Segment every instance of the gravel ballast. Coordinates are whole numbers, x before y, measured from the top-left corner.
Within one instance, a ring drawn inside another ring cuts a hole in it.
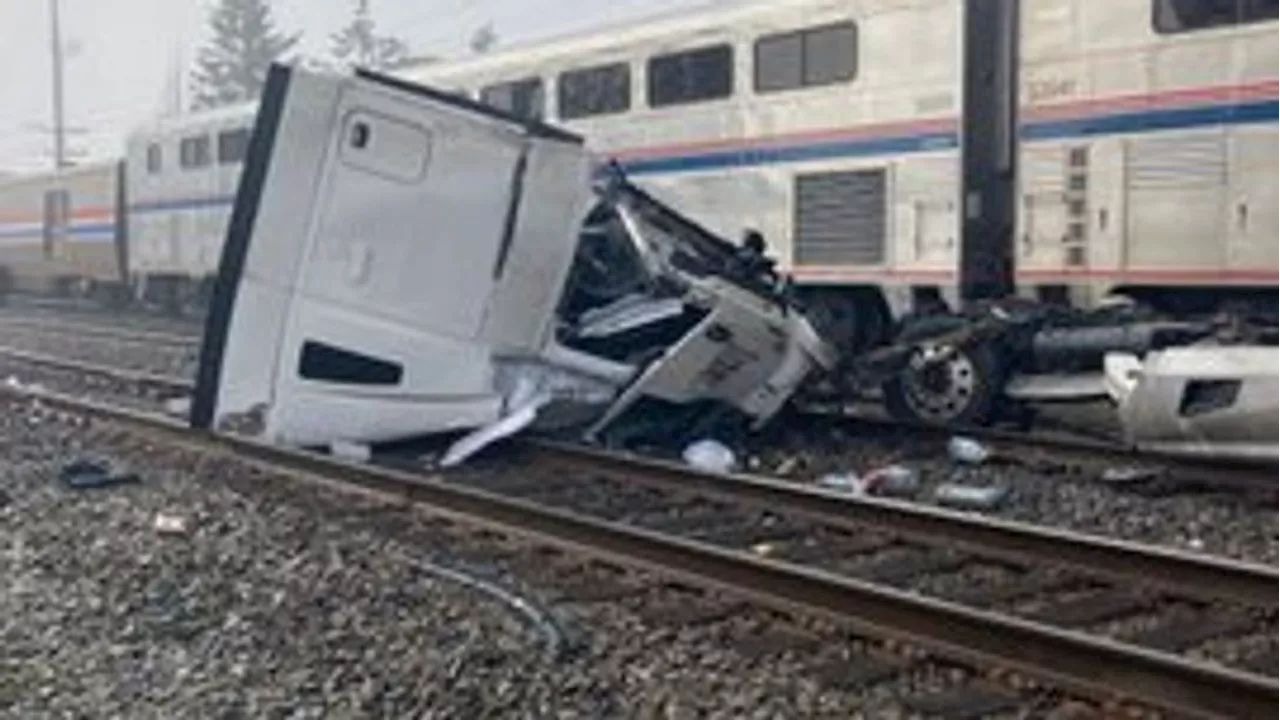
[[[1280,517],[1275,510],[1236,492],[1151,491],[1151,485],[1112,485],[1101,480],[1109,465],[1101,462],[1069,462],[1055,458],[997,457],[976,467],[951,460],[942,442],[858,437],[836,424],[833,428],[787,433],[782,440],[759,448],[751,456],[752,471],[809,484],[830,473],[853,473],[860,476],[890,465],[904,465],[919,474],[920,486],[911,499],[932,505],[936,489],[944,483],[970,487],[1005,487],[1008,491],[1001,502],[981,514],[1271,565],[1279,560]]]
[[[0,402],[0,524],[4,539],[0,571],[10,587],[0,602],[0,715],[4,717],[648,717],[905,717],[899,697],[972,677],[968,672],[926,662],[870,687],[833,689],[811,673],[815,663],[841,660],[851,651],[850,640],[835,637],[801,659],[788,653],[760,657],[735,650],[735,628],[766,616],[746,607],[723,622],[674,628],[649,619],[644,594],[615,602],[555,603],[555,595],[525,584],[519,571],[547,565],[521,546],[485,550],[460,529],[384,500],[335,492],[229,458],[181,449],[23,402]],[[504,602],[424,572],[418,562],[440,561],[487,577],[549,613],[573,647],[552,659],[544,633]],[[139,482],[86,490],[70,489],[58,475],[68,460],[102,459],[139,475]]]
[[[196,342],[189,345],[160,344],[71,334],[44,332],[30,328],[5,328],[0,337],[0,345],[49,355],[60,358],[160,375],[193,378],[199,361],[199,346]]]

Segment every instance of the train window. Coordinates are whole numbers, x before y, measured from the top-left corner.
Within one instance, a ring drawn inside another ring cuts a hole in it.
[[[156,143],[152,143],[147,146],[145,163],[148,174],[156,174],[162,171],[162,149],[160,145]]]
[[[716,99],[731,96],[733,85],[733,51],[730,45],[724,44],[653,57],[648,62],[648,104],[653,108]]]
[[[856,26],[852,23],[841,23],[763,37],[755,43],[755,88],[757,92],[772,92],[804,87],[827,85],[852,80],[856,73]]]
[[[209,165],[211,160],[210,151],[210,142],[208,136],[195,136],[181,139],[179,147],[179,166],[184,169],[190,169],[202,167]]]
[[[756,92],[770,92],[803,87],[803,33],[788,33],[759,39],[755,44],[754,83]]]
[[[1254,23],[1277,19],[1279,0],[1153,0],[1153,24],[1158,33],[1173,34],[1223,26]]]
[[[631,85],[630,68],[625,62],[562,72],[557,78],[558,115],[562,119],[571,119],[589,116],[625,112],[630,108]]]
[[[248,128],[240,128],[221,132],[218,136],[217,151],[219,164],[233,164],[243,162],[247,152],[250,134]]]
[[[522,118],[538,120],[543,119],[545,102],[542,79],[538,78],[530,78],[516,81],[500,83],[483,87],[479,93],[479,98],[482,103]]]

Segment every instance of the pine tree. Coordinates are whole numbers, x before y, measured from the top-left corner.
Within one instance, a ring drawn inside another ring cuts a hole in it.
[[[208,45],[199,51],[193,76],[193,109],[205,109],[259,98],[270,63],[282,58],[299,40],[300,34],[289,35],[279,32],[275,27],[268,0],[220,0],[209,16],[213,35]]]
[[[375,23],[371,16],[369,0],[356,0],[355,14],[350,24],[330,37],[333,45],[331,54],[339,64],[377,69],[395,66],[406,59],[408,51],[407,45],[400,39],[390,36],[379,36],[375,31]]]
[[[497,43],[498,37],[491,21],[477,29],[473,34],[469,42],[469,46],[472,52],[476,54],[483,54],[490,51]]]

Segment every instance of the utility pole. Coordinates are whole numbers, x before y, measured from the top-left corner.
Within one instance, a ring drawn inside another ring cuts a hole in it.
[[[61,171],[66,165],[65,132],[63,98],[63,50],[61,38],[59,18],[59,0],[50,0],[52,68],[53,76],[52,80],[53,94],[52,102],[53,114],[54,153],[55,170]]]

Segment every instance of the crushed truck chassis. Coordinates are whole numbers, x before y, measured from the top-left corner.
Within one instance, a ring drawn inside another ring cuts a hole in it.
[[[1125,444],[1140,451],[1224,461],[1275,464],[1278,456],[1278,381],[1280,362],[1275,319],[1228,315],[1192,320],[1171,320],[1124,301],[1089,313],[1019,301],[989,303],[966,315],[936,316],[916,325],[935,331],[913,336],[911,323],[896,342],[848,360],[840,372],[846,392],[861,393],[879,385],[892,412],[913,421],[934,424],[969,424],[987,422],[1037,404],[1104,401],[1114,406]]]

